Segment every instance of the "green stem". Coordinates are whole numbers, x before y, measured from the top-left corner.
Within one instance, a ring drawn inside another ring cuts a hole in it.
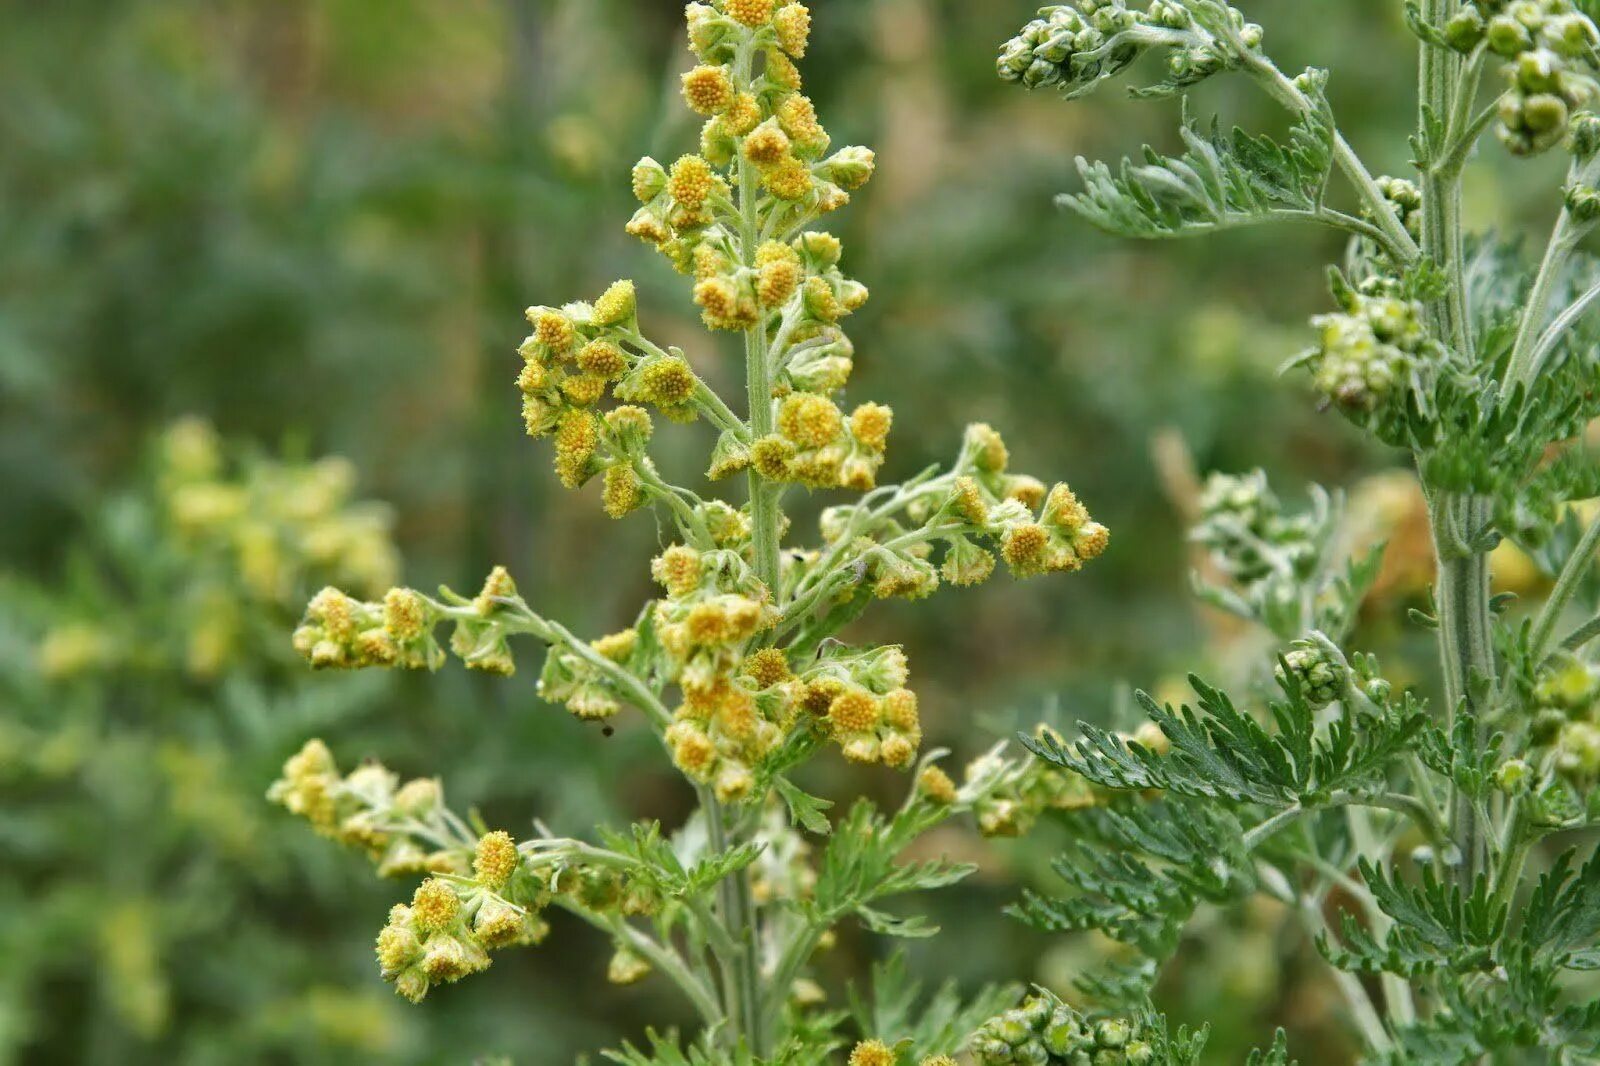
[[[1495,669],[1489,601],[1489,571],[1487,555],[1481,552],[1458,553],[1450,550],[1438,537],[1440,527],[1450,523],[1471,530],[1487,520],[1487,503],[1472,497],[1456,497],[1442,492],[1435,495],[1431,510],[1436,535],[1437,573],[1435,591],[1438,613],[1438,637],[1444,683],[1446,721],[1453,721],[1458,709],[1482,717],[1483,708],[1475,706],[1473,678],[1478,677],[1492,685]],[[1472,804],[1459,788],[1453,786],[1453,834],[1462,859],[1462,878],[1468,883],[1476,875],[1483,850],[1482,830]]]
[[[759,949],[760,936],[748,868],[723,879],[719,887],[721,918],[739,950],[732,962],[731,992],[739,1009],[730,1011],[750,1052],[762,1057],[768,1050],[763,1021]],[[748,477],[754,573],[776,599],[781,596],[779,550],[781,513],[779,494],[752,469]],[[764,313],[753,327],[745,331],[745,360],[749,426],[752,440],[768,436],[773,432],[772,380],[769,359],[769,318]],[[742,158],[738,165],[738,198],[741,258],[746,268],[753,268],[760,239],[759,174]],[[707,815],[715,850],[722,851],[743,841],[728,839],[724,810],[714,797],[708,797]],[[742,87],[751,84],[753,52],[749,46],[742,48],[736,60],[735,79]]]
[[[1586,529],[1572,554],[1563,566],[1552,592],[1541,608],[1533,624],[1529,645],[1530,657],[1534,663],[1541,662],[1549,648],[1555,626],[1580,584],[1592,566],[1596,550],[1600,545],[1600,515]]]

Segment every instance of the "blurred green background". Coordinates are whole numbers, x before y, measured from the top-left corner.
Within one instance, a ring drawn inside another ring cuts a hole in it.
[[[529,601],[583,633],[615,630],[651,592],[646,565],[659,534],[646,518],[618,524],[556,487],[545,451],[522,437],[514,380],[525,305],[592,297],[617,276],[637,279],[646,330],[685,349],[713,383],[734,381],[733,352],[701,331],[682,280],[624,232],[633,159],[688,151],[697,132],[674,89],[688,58],[672,0],[0,0],[0,887],[0,1061],[153,1063],[562,1061],[683,1015],[650,984],[618,991],[603,983],[607,945],[576,926],[413,1010],[377,981],[370,940],[406,886],[383,883],[260,799],[283,757],[318,732],[348,761],[371,755],[408,774],[440,773],[454,798],[513,828],[539,817],[563,831],[646,812],[672,823],[689,799],[636,729],[607,740],[534,697],[534,679],[309,677],[286,649],[304,595],[339,575],[472,587],[493,562],[510,565]],[[1051,716],[1112,717],[1123,682],[1156,688],[1235,645],[1186,595],[1185,472],[1266,466],[1291,497],[1310,478],[1341,485],[1392,466],[1274,368],[1306,342],[1305,318],[1325,305],[1321,267],[1341,250],[1320,230],[1241,232],[1190,244],[1137,247],[1102,237],[1051,204],[1076,182],[1072,159],[1175,146],[1176,104],[1133,104],[1114,90],[1077,105],[999,84],[992,54],[1033,11],[1029,3],[940,0],[819,0],[806,81],[836,140],[875,146],[879,176],[838,219],[851,269],[874,293],[851,329],[860,354],[850,395],[892,403],[897,415],[886,478],[951,455],[968,420],[1001,426],[1020,468],[1069,481],[1115,534],[1108,556],[1080,577],[959,592],[877,613],[871,636],[906,643],[934,739],[967,756],[1016,725]],[[1179,1018],[1214,1021],[1217,1062],[1285,1023],[1304,1062],[1350,1060],[1312,953],[1265,913],[1208,917],[1162,995]],[[1413,73],[1398,0],[1265,1],[1249,7],[1282,67],[1332,66],[1331,95],[1345,130],[1378,170],[1405,174]],[[1000,850],[953,836],[948,847],[981,855],[986,873],[928,906],[961,930],[917,947],[914,965],[930,977],[1067,981],[1097,948],[1032,935],[998,913],[1023,881],[1048,882],[1049,836]],[[1470,190],[1474,220],[1514,230],[1543,224],[1551,204],[1505,204],[1511,177],[1492,166]],[[1242,83],[1207,85],[1192,106],[1261,131],[1284,122]],[[663,464],[692,480],[711,441],[702,427],[665,433]],[[861,972],[883,945],[851,932],[824,965],[837,983]],[[831,791],[894,791],[902,784],[824,766]],[[1368,497],[1380,523],[1408,513],[1409,497],[1377,481]],[[251,521],[199,524],[192,509],[226,504]]]

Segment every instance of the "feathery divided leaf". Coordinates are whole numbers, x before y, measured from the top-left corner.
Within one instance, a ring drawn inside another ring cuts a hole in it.
[[[1147,239],[1188,236],[1272,220],[1316,221],[1356,226],[1357,220],[1324,209],[1323,198],[1331,167],[1333,136],[1325,105],[1305,114],[1291,129],[1287,145],[1237,129],[1225,135],[1214,120],[1208,130],[1186,117],[1179,131],[1186,150],[1180,157],[1163,156],[1147,146],[1140,161],[1124,160],[1115,173],[1107,164],[1078,158],[1077,166],[1087,186],[1082,192],[1061,196],[1057,201],[1100,228],[1119,235]]]

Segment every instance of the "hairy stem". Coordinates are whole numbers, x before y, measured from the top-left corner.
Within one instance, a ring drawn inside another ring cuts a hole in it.
[[[720,917],[738,949],[728,965],[728,1013],[739,1031],[732,1042],[737,1045],[740,1039],[757,1056],[766,1055],[759,949],[760,939],[748,868],[724,878],[718,887]],[[780,521],[779,494],[752,469],[748,476],[754,573],[776,599],[781,595],[779,553]],[[749,427],[752,440],[764,437],[773,432],[772,389],[767,315],[763,314],[744,336]],[[745,267],[753,267],[761,233],[759,174],[742,158],[738,165],[738,204],[740,219],[740,253]],[[719,852],[744,842],[730,837],[724,808],[714,797],[704,794],[713,848]],[[736,60],[735,80],[743,86],[751,85],[753,52],[745,47]]]
[[[1489,504],[1481,498],[1436,490],[1430,492],[1430,515],[1434,536],[1437,571],[1435,585],[1439,644],[1447,720],[1461,710],[1475,714],[1482,709],[1473,706],[1476,679],[1492,683],[1495,669],[1489,601],[1489,567],[1478,535],[1489,523]],[[1462,256],[1461,179],[1460,167],[1439,166],[1436,159],[1422,173],[1423,220],[1421,250],[1448,278],[1445,294],[1429,308],[1436,335],[1464,358],[1471,360],[1473,349]],[[1459,96],[1471,90],[1462,77],[1460,55],[1422,42],[1419,48],[1419,127],[1426,133],[1434,121],[1457,114],[1464,106]],[[1467,883],[1476,875],[1484,849],[1483,828],[1471,801],[1452,785],[1452,831],[1461,859],[1460,874]],[[1458,0],[1424,0],[1422,14],[1428,24],[1441,27],[1458,11]]]

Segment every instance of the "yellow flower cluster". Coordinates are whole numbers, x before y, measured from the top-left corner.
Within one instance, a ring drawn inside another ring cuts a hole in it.
[[[443,661],[443,651],[433,638],[434,614],[431,602],[412,589],[391,588],[381,603],[362,602],[331,586],[323,589],[308,604],[304,619],[292,636],[293,647],[315,668],[358,668],[376,666],[436,669]]]
[[[848,1060],[848,1066],[896,1066],[901,1060],[900,1055],[886,1043],[877,1039],[869,1039],[854,1045]],[[946,1055],[941,1054],[922,1058],[917,1066],[955,1066],[955,1060]]]
[[[792,719],[769,716],[771,701],[764,707],[757,699],[757,681],[740,670],[748,656],[771,658],[755,647],[758,637],[777,620],[767,591],[749,572],[747,564],[733,552],[703,552],[678,544],[655,558],[651,573],[668,592],[652,609],[655,629],[665,654],[667,674],[678,686],[684,698],[665,737],[676,765],[692,779],[712,784],[724,803],[746,799],[755,785],[753,768],[778,744]]]
[[[1548,666],[1533,690],[1534,706],[1533,737],[1536,743],[1553,751],[1553,768],[1564,777],[1581,784],[1590,784],[1600,779],[1600,669],[1574,655],[1563,653]]]
[[[280,778],[270,787],[267,798],[308,821],[322,835],[365,850],[376,860],[381,875],[394,876],[423,873],[464,874],[468,857],[456,850],[421,846],[412,836],[395,828],[402,821],[426,821],[442,808],[442,791],[437,779],[417,778],[401,784],[396,774],[379,764],[367,762],[346,775],[340,773],[332,753],[322,741],[313,739],[285,762]]]
[[[847,418],[829,397],[819,392],[792,392],[779,403],[776,433],[755,442],[750,452],[754,468],[767,480],[795,482],[814,488],[843,488],[867,492],[875,486],[877,471],[882,464],[893,414],[889,407],[871,402],[857,406]]]
[[[1109,529],[1095,521],[1068,486],[1060,482],[1048,490],[1036,478],[1008,473],[1009,453],[1000,435],[986,424],[969,426],[964,444],[964,465],[973,472],[957,479],[945,506],[974,532],[997,539],[1001,556],[1014,576],[1026,577],[1055,572],[1073,572],[1101,554],[1109,543]],[[945,575],[953,584],[973,584],[985,579],[993,568],[993,559],[982,559],[958,542],[946,558]]]
[[[418,887],[410,904],[394,905],[375,947],[381,975],[395,984],[398,993],[412,1002],[420,1002],[433,985],[452,982],[489,967],[491,949],[539,943],[549,930],[538,914],[543,891],[530,884],[516,885],[517,894],[537,902],[521,906],[506,897],[521,860],[510,834],[494,831],[480,838],[476,851],[473,879],[431,877]]]

